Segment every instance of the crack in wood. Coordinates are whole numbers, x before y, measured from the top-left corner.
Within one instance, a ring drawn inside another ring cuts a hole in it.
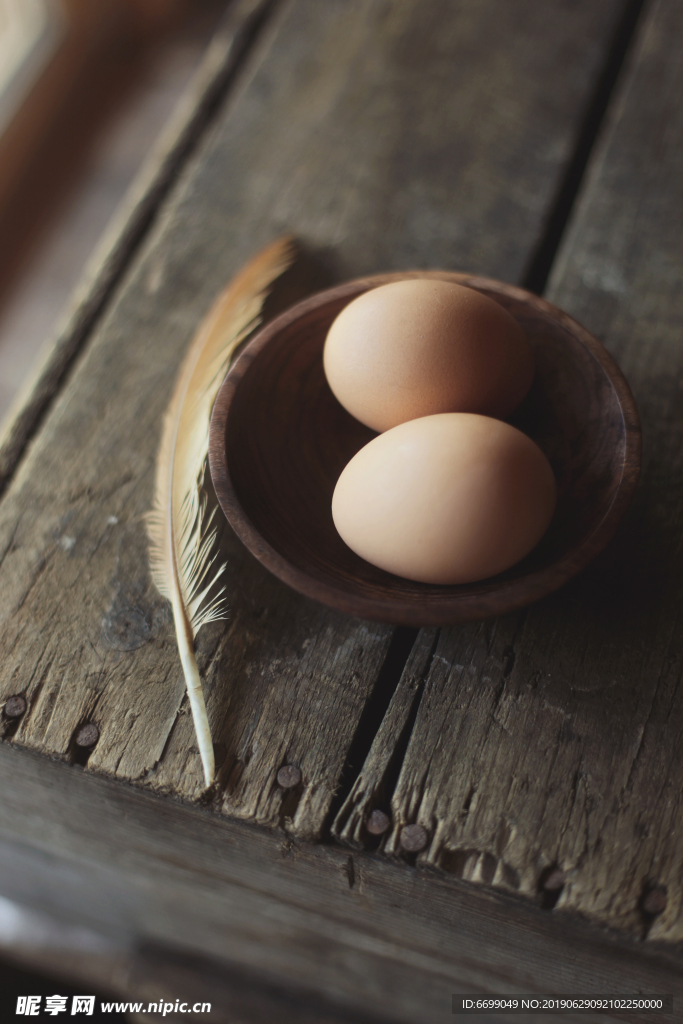
[[[584,178],[591,154],[602,127],[623,66],[634,39],[646,0],[628,0],[616,29],[602,72],[597,81],[595,90],[588,104],[571,158],[568,162],[554,202],[550,208],[545,227],[522,278],[522,286],[539,295],[543,294],[567,225],[571,215]]]
[[[439,630],[431,630],[427,644],[424,639],[418,649],[413,642],[405,658],[386,659],[390,669],[387,674],[390,681],[398,677],[379,723],[365,738],[371,741],[360,767],[331,815],[330,834],[340,841],[358,848],[384,846],[383,838],[375,839],[364,830],[365,818],[375,809],[390,811],[393,792],[408,745],[438,641]],[[411,631],[406,641],[411,640],[418,631]]]

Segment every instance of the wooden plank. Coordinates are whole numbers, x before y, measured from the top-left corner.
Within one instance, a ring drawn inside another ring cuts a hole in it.
[[[331,825],[332,836],[353,847],[361,850],[375,842],[364,826],[374,810],[389,815],[391,797],[412,728],[414,715],[430,668],[439,631],[422,629],[407,660],[398,685],[390,701],[385,715],[375,735],[367,756]]]
[[[30,705],[12,740],[51,755],[73,760],[75,730],[92,719],[101,732],[87,767],[192,799],[203,789],[192,728],[186,707],[169,611],[150,585],[141,516],[148,507],[160,421],[182,351],[219,286],[253,251],[285,227],[300,235],[341,276],[400,266],[456,264],[505,278],[519,276],[537,239],[585,104],[622,5],[614,0],[596,5],[587,0],[549,10],[542,0],[509,5],[505,0],[440,0],[426,7],[414,0],[391,3],[290,1],[280,5],[207,141],[188,170],[19,469],[0,510],[0,614],[3,620],[1,694],[24,693]],[[295,596],[262,571],[228,535],[230,622],[203,629],[198,646],[218,762],[222,807],[229,814],[312,837],[320,834],[359,723],[388,651],[390,629],[343,617]],[[303,770],[302,788],[286,797],[274,781],[279,767],[293,761]]]
[[[237,0],[231,7],[224,23],[215,35],[191,84],[122,203],[91,259],[80,287],[74,295],[54,338],[48,339],[41,359],[4,418],[0,430],[0,491],[4,489],[30,439],[78,353],[94,327],[180,169],[210,122],[220,101],[229,87],[271,4],[271,0]]]
[[[661,945],[633,942],[578,920],[564,920],[511,896],[468,884],[452,876],[389,863],[368,854],[351,855],[339,846],[301,842],[211,813],[210,809],[172,802],[119,781],[101,777],[5,744],[0,747],[0,890],[30,906],[38,905],[64,920],[104,928],[117,938],[136,935],[143,947],[160,944],[176,955],[190,954],[260,972],[264,984],[326,994],[342,1010],[408,1024],[448,1024],[453,992],[642,992],[674,994],[678,1013],[653,1018],[666,1024],[680,1020],[683,980],[679,960]],[[633,1020],[632,1015],[593,1017],[596,1021]],[[591,1017],[567,1017],[567,1022],[590,1024]],[[190,970],[179,978],[184,989]]]
[[[31,943],[1,947],[0,972],[0,1011],[7,1020],[15,1015],[17,992],[36,992],[42,981],[44,994],[64,993],[67,987],[76,992],[98,993],[97,1009],[102,1001],[139,1005],[141,1013],[109,1014],[111,1022],[125,1021],[129,1024],[160,1024],[170,1012],[163,1013],[164,1002],[176,1006],[176,1000],[186,1004],[184,1020],[195,1022],[201,1020],[201,1014],[192,1015],[191,1009],[195,1004],[210,1003],[210,1018],[213,1024],[333,1024],[382,1024],[387,1018],[363,1012],[359,1007],[340,1006],[338,1001],[291,986],[286,988],[241,965],[231,965],[191,953],[150,944],[108,954],[65,948],[63,942],[47,947],[37,946],[34,934]],[[63,922],[50,920],[55,939],[66,930]],[[102,946],[102,938],[95,934],[95,940]],[[160,1013],[149,1008],[154,1004]],[[86,945],[81,934],[81,947]]]
[[[679,752],[683,720],[681,608],[683,572],[681,535],[683,416],[680,398],[683,247],[681,241],[683,158],[683,75],[678,42],[683,31],[683,8],[664,0],[650,9],[553,276],[549,297],[603,339],[631,381],[642,418],[645,447],[643,478],[638,497],[616,539],[590,569],[560,592],[523,613],[493,622],[443,631],[438,640],[391,806],[395,828],[384,844],[387,854],[400,855],[399,831],[404,822],[419,822],[428,830],[430,843],[419,859],[465,879],[536,897],[550,871],[559,868],[545,901],[640,936],[679,944],[683,938],[683,777]],[[357,809],[347,807],[337,830],[353,840]],[[395,696],[397,708],[415,688],[408,671]],[[378,798],[362,786],[365,807]]]

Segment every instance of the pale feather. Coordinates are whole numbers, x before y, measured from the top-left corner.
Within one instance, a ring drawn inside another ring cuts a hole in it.
[[[250,261],[218,298],[195,335],[181,368],[164,420],[160,448],[157,460],[154,506],[147,518],[151,573],[157,588],[172,604],[178,644],[207,787],[214,779],[213,748],[201,682],[194,653],[194,638],[201,625],[227,616],[222,589],[216,590],[216,582],[225,571],[225,565],[216,563],[214,513],[207,515],[203,484],[207,465],[209,424],[214,399],[237,347],[256,328],[269,287],[293,260],[293,247],[290,238],[279,239]]]

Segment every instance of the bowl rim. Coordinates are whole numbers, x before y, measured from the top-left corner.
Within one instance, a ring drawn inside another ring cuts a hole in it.
[[[294,590],[347,614],[397,625],[436,626],[476,621],[517,610],[553,592],[582,570],[610,541],[633,495],[640,474],[641,432],[637,408],[628,383],[612,356],[588,330],[554,304],[521,288],[490,278],[454,271],[432,270],[394,272],[360,277],[316,293],[299,302],[259,329],[235,360],[217,394],[210,423],[209,442],[209,465],[213,485],[221,508],[234,532],[263,566]],[[567,551],[557,561],[514,579],[477,583],[477,593],[467,593],[464,585],[454,587],[451,595],[439,586],[438,593],[430,594],[428,583],[420,596],[372,597],[361,592],[355,593],[310,575],[277,551],[253,525],[236,492],[229,469],[225,440],[231,406],[239,385],[253,362],[279,333],[305,315],[333,301],[348,298],[384,284],[415,278],[430,278],[446,280],[480,290],[504,295],[554,320],[576,337],[599,363],[614,390],[624,423],[624,455],[622,473],[610,505],[592,531]]]

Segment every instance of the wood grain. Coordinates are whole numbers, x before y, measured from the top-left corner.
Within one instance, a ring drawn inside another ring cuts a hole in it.
[[[158,791],[195,799],[201,790],[200,771],[169,616],[148,582],[142,514],[149,506],[159,427],[179,361],[198,321],[223,283],[256,249],[286,228],[305,239],[333,274],[349,276],[400,266],[462,265],[506,279],[519,277],[537,238],[607,41],[621,7],[617,2],[547,5],[540,0],[510,5],[504,0],[376,3],[299,0],[278,6],[208,137],[183,175],[15,474],[0,510],[1,695],[23,693],[30,707],[12,733],[13,742]],[[294,595],[258,567],[233,536],[228,536],[230,621],[200,632],[198,657],[205,676],[210,723],[216,740],[222,808],[229,815],[285,828],[299,836],[318,836],[340,779],[345,757],[388,650],[390,630],[333,613]],[[88,754],[77,753],[72,742],[79,726],[94,720],[101,738]],[[284,763],[295,763],[303,773],[302,787],[286,796],[275,778]]]
[[[34,990],[36,974],[47,986],[45,979],[59,979],[51,984],[63,993],[66,986],[79,992],[97,992],[99,1000],[142,1004],[141,1013],[110,1014],[112,1024],[124,1020],[129,1024],[165,1024],[169,1011],[163,1012],[163,1003],[209,1003],[212,1024],[316,1024],[385,1024],[386,1019],[357,1006],[341,1005],[339,1001],[297,986],[284,986],[280,980],[247,967],[154,942],[123,949],[113,944],[108,947],[97,933],[98,952],[54,944],[37,946],[36,942],[0,944],[0,1005],[9,1017],[14,1015],[17,989]],[[53,941],[64,935],[64,922],[49,918]],[[186,1020],[195,1024],[202,1016],[187,1013]],[[148,1005],[154,1003],[161,1012],[149,1012]],[[84,933],[79,929],[82,947]]]
[[[137,788],[3,745],[0,749],[0,882],[28,906],[42,905],[64,920],[107,929],[115,937],[136,935],[141,945],[161,945],[185,960],[186,970],[179,970],[179,993],[185,985],[193,954],[261,973],[262,983],[327,994],[342,1012],[375,1015],[392,1024],[449,1024],[453,992],[640,992],[673,994],[679,1007],[683,994],[681,958],[663,944],[633,942],[580,920],[562,921],[526,900],[468,884],[448,874],[422,871],[325,844],[301,842],[213,814],[208,809],[172,802]],[[616,1020],[633,1021],[633,1015],[589,1017],[566,1017],[567,1024],[598,1024]],[[681,1014],[656,1016],[652,1023],[677,1024]],[[148,984],[159,977],[151,967]]]
[[[634,506],[613,543],[589,570],[560,592],[523,613],[486,624],[442,632],[433,651],[401,773],[390,800],[394,829],[385,842],[386,853],[401,857],[400,828],[417,820],[428,830],[430,843],[419,860],[474,882],[535,896],[553,868],[565,873],[549,902],[637,935],[679,944],[683,938],[683,798],[680,740],[683,724],[681,603],[683,576],[680,509],[683,499],[683,416],[680,398],[683,247],[678,226],[683,215],[683,115],[679,101],[683,81],[678,42],[683,31],[683,8],[667,2],[652,5],[584,190],[552,280],[549,297],[593,329],[619,361],[632,386],[643,422],[645,449],[643,481]],[[372,756],[359,778],[357,807],[345,807],[336,827],[342,837],[358,841],[360,820],[382,780]],[[387,715],[401,717],[415,690],[414,669],[409,665]],[[663,897],[656,913],[648,911],[648,895],[656,889]]]
[[[189,88],[157,142],[97,247],[54,337],[48,338],[37,366],[9,409],[0,429],[0,492],[4,490],[26,447],[79,352],[89,337],[180,170],[210,122],[217,106],[227,90],[270,4],[270,0],[238,0],[231,8],[222,26],[216,34]]]

